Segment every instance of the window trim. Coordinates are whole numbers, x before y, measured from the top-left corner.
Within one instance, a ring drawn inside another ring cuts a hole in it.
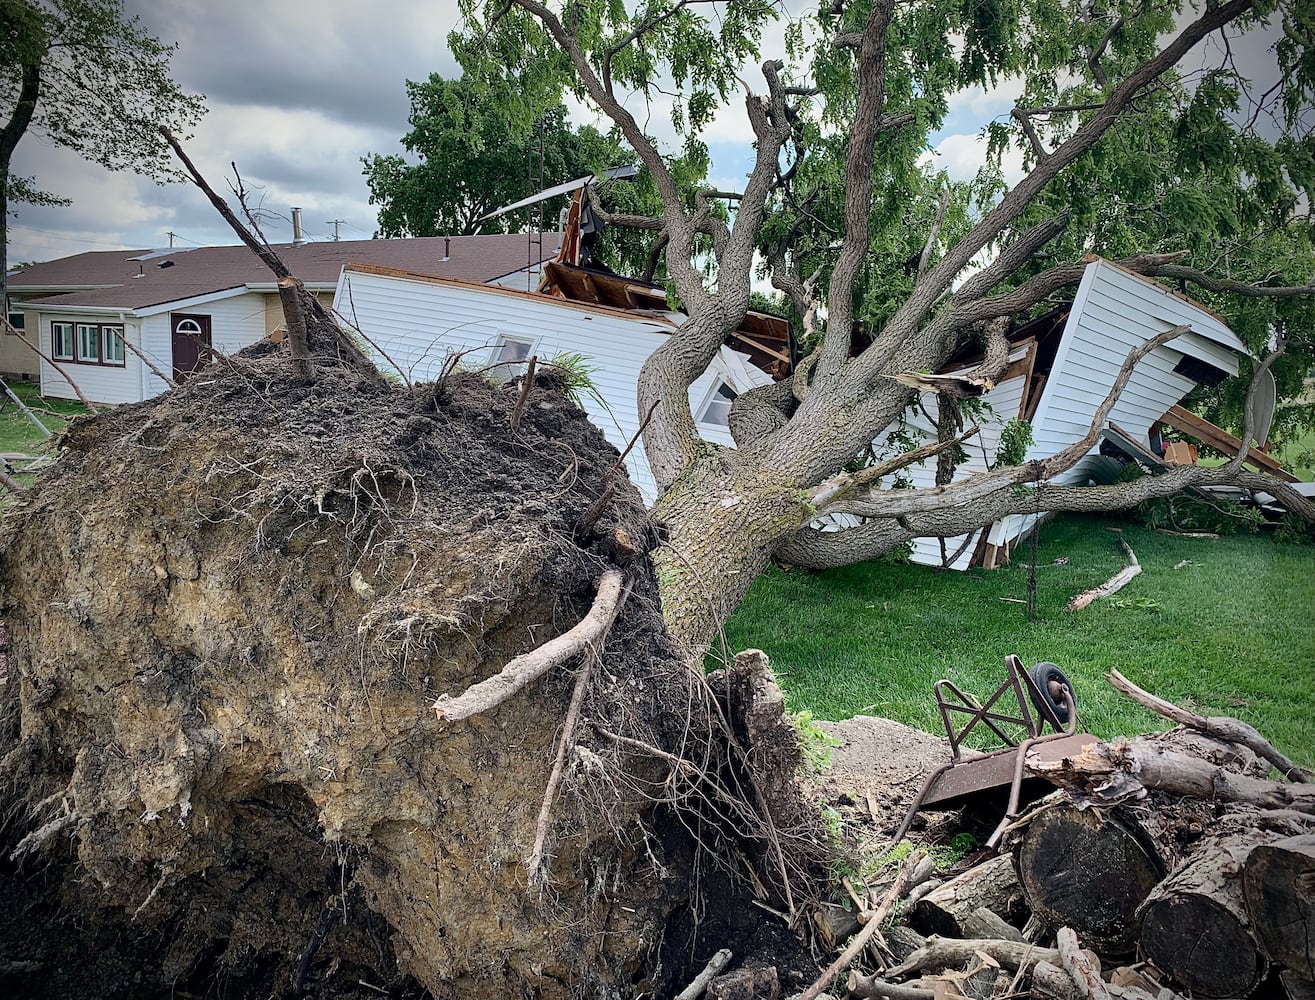
[[[101,364],[106,367],[126,368],[126,359],[127,355],[125,329],[123,324],[101,324],[100,329],[100,336]],[[118,358],[114,360],[109,359],[107,345],[111,342],[110,338],[117,336],[119,345]]]
[[[529,359],[537,354],[540,338],[517,334],[499,333],[495,339],[488,356],[486,376],[495,383],[504,383],[522,374]],[[524,357],[503,359],[502,354],[506,348],[513,346],[524,347]]]
[[[697,423],[712,427],[729,429],[729,418],[730,406],[740,394],[726,378],[719,376],[716,382],[705,398],[698,411]],[[708,413],[712,406],[725,401],[726,407],[726,421],[708,420]],[[721,394],[723,389],[730,393],[729,399]]]
[[[86,323],[73,320],[50,320],[51,340],[51,360],[57,363],[69,363],[91,367],[126,368],[127,361],[126,330],[124,323]],[[108,358],[107,346],[113,337],[118,337],[120,346],[117,359]],[[94,358],[84,353],[84,335],[93,338],[96,351]],[[61,329],[69,337],[67,351],[61,352],[59,346],[59,333]]]
[[[76,335],[74,323],[69,321],[51,321],[51,357],[57,361],[74,361]],[[56,327],[64,328],[68,336],[66,353],[61,353],[56,338]]]

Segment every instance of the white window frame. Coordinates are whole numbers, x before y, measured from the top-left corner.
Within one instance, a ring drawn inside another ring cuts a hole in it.
[[[699,409],[697,422],[709,426],[723,428],[729,428],[729,419],[730,407],[739,394],[727,379],[719,377]],[[710,418],[710,414],[715,406],[719,408],[724,405],[724,415],[717,418]],[[723,396],[723,389],[730,393],[729,397]]]
[[[509,379],[521,374],[517,367],[535,355],[538,342],[536,338],[512,334],[498,334],[490,354],[489,366],[494,367],[493,378],[501,380]],[[513,350],[509,356],[507,348],[523,348],[523,354]]]
[[[61,321],[51,321],[51,355],[54,360],[74,360],[75,331],[73,322]],[[67,338],[64,348],[60,345],[61,333]]]
[[[126,348],[124,344],[124,325],[112,324],[106,324],[101,327],[101,363],[107,366],[118,367],[126,367]],[[117,352],[112,357],[110,348],[117,340]]]
[[[98,324],[92,323],[76,323],[75,328],[74,346],[75,352],[75,360],[80,363],[95,364],[100,364],[100,329]],[[93,351],[85,350],[88,346],[92,347]]]

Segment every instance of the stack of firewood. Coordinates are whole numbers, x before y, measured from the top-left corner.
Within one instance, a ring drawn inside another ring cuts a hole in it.
[[[1125,694],[1181,724],[1179,730],[1117,742],[1092,744],[1073,757],[1049,764],[1028,762],[1028,770],[1052,781],[1059,790],[1037,803],[1008,831],[1011,850],[938,885],[926,861],[913,857],[870,913],[857,893],[859,929],[844,952],[800,1000],[848,991],[848,996],[913,1000],[1020,997],[1150,1000],[1263,997],[1315,998],[1315,782],[1253,729],[1233,719],[1201,717],[1149,695],[1116,673],[1108,679]]]

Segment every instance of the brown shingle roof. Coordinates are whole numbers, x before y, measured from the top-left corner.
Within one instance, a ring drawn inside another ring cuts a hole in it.
[[[94,251],[27,267],[11,274],[8,283],[11,293],[35,302],[57,295],[59,304],[128,309],[145,308],[250,284],[271,284],[274,276],[244,245],[159,251],[144,250]],[[512,234],[307,243],[300,246],[285,244],[273,246],[292,272],[308,284],[332,284],[348,262],[396,267],[437,277],[447,277],[483,283],[525,268],[539,249],[525,234]],[[542,239],[543,260],[557,255],[561,234],[544,233]]]

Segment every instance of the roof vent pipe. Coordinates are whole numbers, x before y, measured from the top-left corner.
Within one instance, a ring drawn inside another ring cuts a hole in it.
[[[303,245],[307,242],[302,227],[302,209],[299,207],[292,207],[291,209],[293,232],[293,244],[297,246]]]
[[[450,259],[450,245],[451,241],[450,238],[445,237],[445,248],[443,260],[446,261]]]

